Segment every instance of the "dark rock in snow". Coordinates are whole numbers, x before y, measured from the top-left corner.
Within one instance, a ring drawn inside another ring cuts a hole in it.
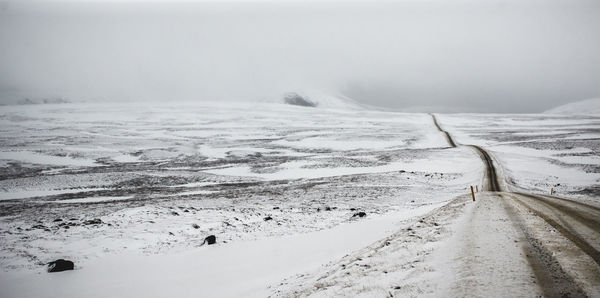
[[[352,211],[356,211],[356,208],[351,208],[348,210]]]
[[[97,218],[95,219],[83,221],[85,222],[82,224],[86,225],[101,224],[104,222],[100,221],[102,220]]]
[[[59,222],[64,221],[62,219],[58,218],[53,221],[54,222]]]
[[[279,207],[273,207],[273,210],[277,210],[281,208]]]
[[[273,220],[274,219],[270,216],[268,216],[264,218],[264,222],[265,221]]]
[[[355,217],[359,217],[361,218],[366,216],[366,213],[364,212],[359,212],[355,213],[352,217],[354,218]]]
[[[178,213],[174,211],[173,212],[172,210],[171,215],[177,216],[180,214]]]
[[[333,209],[330,207],[325,207],[325,211],[330,211]]]
[[[51,262],[48,263],[48,266],[47,271],[50,272],[59,272],[69,270],[73,270],[74,268],[74,263],[71,261],[62,259],[58,259],[58,260]]]
[[[195,229],[199,229],[201,227],[197,224],[195,223],[191,225],[193,226],[192,227]]]
[[[209,235],[211,236],[207,236],[202,244],[202,245],[206,244],[211,245],[216,243],[216,236],[214,235]]]

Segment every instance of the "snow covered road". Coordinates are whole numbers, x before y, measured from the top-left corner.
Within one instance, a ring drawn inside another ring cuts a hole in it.
[[[480,156],[485,166],[483,192],[477,192],[475,201],[468,195],[458,197],[447,205],[423,217],[416,223],[356,253],[328,265],[327,269],[289,279],[274,291],[273,295],[284,297],[380,296],[395,297],[417,296],[446,297],[514,297],[518,296],[573,297],[600,296],[600,265],[599,260],[600,234],[600,207],[558,197],[502,191],[516,187],[505,182],[508,178],[498,175],[503,172],[500,162],[481,146],[465,145],[474,149]],[[436,128],[444,134],[450,147],[465,146],[454,141],[451,135],[441,127],[435,116],[431,115]]]

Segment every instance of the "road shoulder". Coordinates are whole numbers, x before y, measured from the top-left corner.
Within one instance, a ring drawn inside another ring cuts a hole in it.
[[[370,246],[324,266],[317,271],[298,275],[288,279],[273,289],[274,297],[302,296],[328,297],[333,296],[442,296],[538,296],[543,293],[536,283],[536,279],[524,253],[525,237],[513,224],[497,195],[490,193],[478,193],[478,200],[474,203],[469,195],[456,198],[448,204],[413,222],[408,223],[393,235],[375,243]]]

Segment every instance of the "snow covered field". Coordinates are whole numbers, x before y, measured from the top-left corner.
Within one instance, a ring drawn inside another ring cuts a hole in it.
[[[0,115],[0,283],[0,296],[79,296],[76,291],[86,289],[85,296],[105,296],[99,289],[113,289],[119,297],[144,296],[235,297],[263,297],[272,292],[269,288],[298,273],[318,270],[319,266],[371,245],[456,197],[465,194],[469,185],[482,184],[483,165],[475,151],[465,147],[450,148],[443,134],[434,126],[430,115],[339,108],[335,109],[298,107],[272,103],[203,103],[173,105],[162,103],[63,104],[3,106]],[[440,124],[460,143],[483,145],[501,161],[510,186],[542,193],[553,187],[564,196],[597,198],[599,184],[600,118],[591,116],[583,117],[541,115],[439,115]],[[75,261],[76,271],[49,275],[42,264],[60,257]],[[206,236],[217,235],[217,245],[199,247]],[[359,211],[367,213],[366,219],[352,216]],[[414,250],[423,249],[416,242]]]

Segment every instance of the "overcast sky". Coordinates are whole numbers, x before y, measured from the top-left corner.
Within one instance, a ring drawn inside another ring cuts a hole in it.
[[[22,98],[63,97],[72,100],[210,100],[233,99],[252,100],[290,90],[314,89],[343,94],[369,104],[398,108],[421,107],[414,110],[512,112],[538,112],[564,103],[600,96],[600,0],[508,0],[406,0],[381,2],[365,1],[346,2],[294,1],[266,2],[241,1],[224,3],[214,1],[184,2],[104,1],[40,2],[18,1],[0,2],[0,101],[7,102]]]

